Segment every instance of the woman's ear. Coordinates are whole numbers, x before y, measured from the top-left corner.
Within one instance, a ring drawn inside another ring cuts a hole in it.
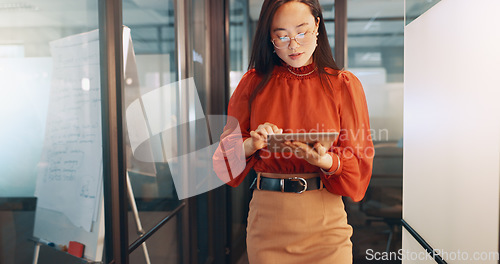
[[[316,26],[316,31],[318,31],[320,22],[320,17],[317,17],[316,19],[316,23],[315,28]]]

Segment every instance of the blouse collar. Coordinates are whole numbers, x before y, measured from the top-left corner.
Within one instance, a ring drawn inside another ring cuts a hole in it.
[[[318,71],[316,64],[314,62],[308,65],[307,65],[300,67],[293,67],[283,62],[282,62],[281,66],[276,67],[279,74],[284,76],[288,78],[301,79],[305,79],[310,78],[317,75]]]

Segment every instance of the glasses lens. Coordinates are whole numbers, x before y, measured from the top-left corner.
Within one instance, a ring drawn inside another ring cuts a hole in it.
[[[297,35],[296,37],[296,41],[301,45],[307,45],[311,43],[315,40],[313,32],[305,32],[307,33]]]
[[[289,45],[290,41],[290,39],[288,38],[278,38],[273,41],[273,42],[276,48],[280,49],[285,48]]]

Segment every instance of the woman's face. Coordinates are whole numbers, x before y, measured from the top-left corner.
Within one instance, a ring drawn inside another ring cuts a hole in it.
[[[318,30],[319,22],[319,18],[315,19],[310,10],[309,6],[303,3],[293,1],[285,4],[278,8],[273,18],[271,26],[271,40],[274,40],[274,46],[276,53],[284,62],[293,67],[300,67],[312,63],[312,55],[315,50],[317,41],[316,33]],[[287,45],[285,36],[290,38],[289,44]],[[301,39],[295,40],[294,38],[300,34]]]

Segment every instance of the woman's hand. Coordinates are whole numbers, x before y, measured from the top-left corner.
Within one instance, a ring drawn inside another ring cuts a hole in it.
[[[305,160],[311,164],[319,167],[325,170],[329,170],[333,163],[332,157],[327,154],[327,150],[324,146],[317,142],[312,147],[307,144],[300,142],[296,141],[292,142],[288,141],[284,144],[290,147],[296,156]]]
[[[280,134],[284,131],[275,125],[267,122],[266,123],[259,125],[255,131],[251,131],[249,136],[252,136],[244,141],[243,145],[245,152],[245,157],[248,157],[257,151],[267,146],[267,136],[274,134]]]

